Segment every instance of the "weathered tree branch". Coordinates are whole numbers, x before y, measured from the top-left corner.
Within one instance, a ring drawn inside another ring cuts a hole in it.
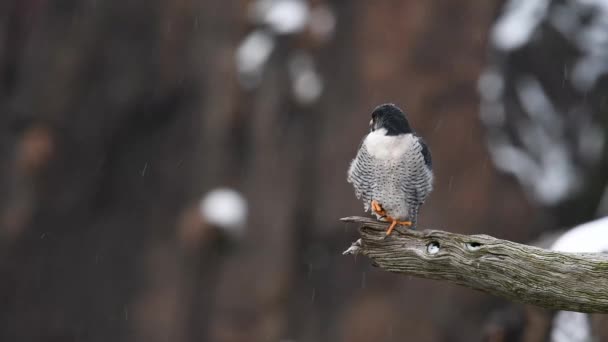
[[[464,235],[435,230],[416,231],[408,229],[398,228],[387,238],[385,234],[388,224],[368,218],[358,217],[348,217],[340,220],[360,224],[361,239],[357,240],[344,254],[361,254],[367,256],[378,266],[387,271],[431,279],[444,280],[512,300],[551,309],[595,313],[608,313],[608,255],[600,254],[588,254],[560,253],[495,238],[485,235]]]

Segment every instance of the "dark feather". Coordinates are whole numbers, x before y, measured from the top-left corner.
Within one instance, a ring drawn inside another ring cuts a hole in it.
[[[422,153],[424,158],[425,164],[428,168],[432,170],[432,159],[430,151],[427,145],[423,139],[422,138],[422,137],[416,135],[422,148],[421,153]]]

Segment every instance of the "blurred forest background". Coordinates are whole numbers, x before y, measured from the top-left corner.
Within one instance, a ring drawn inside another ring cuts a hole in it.
[[[542,243],[546,237],[608,213],[607,93],[608,51],[608,2],[599,0],[375,1],[277,0],[226,1],[186,0],[5,0],[0,5],[0,341],[548,341],[552,313],[518,305],[449,284],[397,276],[373,268],[367,259],[340,255],[358,235],[355,228],[338,222],[339,217],[362,214],[362,205],[345,179],[347,166],[367,128],[371,108],[383,102],[395,102],[406,110],[415,129],[427,140],[434,157],[436,189],[421,212],[420,226],[464,233],[481,233],[525,243]]]

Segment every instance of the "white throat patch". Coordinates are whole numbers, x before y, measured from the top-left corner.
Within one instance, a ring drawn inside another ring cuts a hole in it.
[[[370,155],[379,159],[395,159],[400,157],[415,147],[416,139],[411,133],[389,136],[386,135],[387,131],[384,127],[368,134],[363,143]]]

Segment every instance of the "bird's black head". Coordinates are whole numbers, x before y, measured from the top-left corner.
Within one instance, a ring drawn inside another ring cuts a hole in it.
[[[396,135],[409,133],[413,133],[408,121],[403,111],[395,105],[390,103],[388,104],[383,104],[375,108],[372,113],[372,118],[370,122],[370,133],[378,129],[385,128],[387,131],[386,135]]]

